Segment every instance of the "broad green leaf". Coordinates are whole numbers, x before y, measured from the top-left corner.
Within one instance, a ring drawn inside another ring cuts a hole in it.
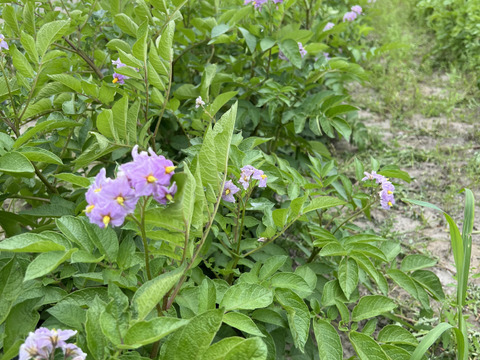
[[[167,317],[158,317],[160,318],[155,318],[148,321],[141,321],[136,323],[131,327],[128,330],[125,336],[124,341],[125,346],[121,346],[120,348],[127,348],[134,349],[157,341],[189,323],[189,320]]]
[[[105,351],[106,340],[100,326],[98,326],[98,322],[102,313],[105,309],[104,305],[98,297],[95,297],[94,301],[90,303],[86,315],[85,329],[88,348],[95,360],[103,360]]]
[[[63,216],[55,221],[56,225],[59,229],[65,236],[68,239],[73,243],[77,244],[80,248],[92,254],[94,249],[94,244],[88,234],[84,226],[84,222],[79,218],[71,216]]]
[[[12,62],[17,72],[24,76],[28,78],[33,78],[34,76],[34,71],[32,67],[26,58],[15,46],[11,46],[10,51],[10,53],[12,57]]]
[[[225,360],[266,360],[267,358],[268,350],[266,345],[261,338],[255,337],[244,340],[240,343],[232,348],[225,356]]]
[[[65,252],[63,251],[52,251],[40,254],[29,264],[27,268],[25,273],[24,282],[30,280],[40,277],[49,273],[57,268],[61,264],[65,261],[69,259],[74,252],[79,250],[75,248]]]
[[[35,171],[33,166],[26,156],[18,152],[11,151],[7,153],[0,157],[0,172],[10,175],[15,176],[19,176],[32,177]]]
[[[329,108],[325,113],[326,116],[332,118],[341,114],[359,110],[358,109],[358,108],[354,106],[345,104],[341,104],[341,105],[334,106]]]
[[[379,295],[371,295],[362,297],[358,303],[354,308],[352,314],[352,320],[357,322],[362,320],[371,318],[380,315],[385,312],[389,312],[396,308],[397,306],[392,299]]]
[[[0,270],[0,324],[2,324],[8,315],[9,311],[17,298],[20,294],[22,289],[22,284],[23,272],[18,262],[15,258],[13,258],[5,264]]]
[[[338,268],[338,277],[339,283],[343,291],[349,300],[351,294],[357,287],[358,281],[359,279],[357,262],[353,258],[344,257],[341,261]]]
[[[254,53],[256,47],[257,41],[256,37],[253,35],[247,30],[241,27],[238,28],[242,34],[249,49],[252,54]]]
[[[266,259],[259,272],[259,279],[262,280],[266,279],[273,275],[279,269],[284,265],[288,257],[285,255],[276,255],[270,257]]]
[[[446,331],[452,328],[453,326],[447,323],[440,323],[425,336],[423,338],[420,343],[412,354],[410,360],[421,360],[424,356],[432,344]]]
[[[305,214],[312,211],[317,210],[324,209],[341,205],[343,205],[346,203],[344,201],[335,197],[327,196],[320,196],[315,198],[308,204],[308,205],[303,208],[302,213]]]
[[[275,297],[280,304],[287,312],[287,316],[290,330],[294,341],[295,347],[299,349],[303,353],[306,342],[309,336],[310,322],[310,314],[307,306],[300,297],[290,290],[286,289],[275,289]]]
[[[229,288],[224,295],[220,304],[221,307],[224,307],[226,311],[228,311],[237,309],[252,310],[269,306],[273,301],[273,295],[272,291],[262,286],[256,284],[240,283]]]
[[[295,40],[291,39],[286,39],[279,44],[279,48],[295,67],[300,68],[301,68],[302,63],[302,59],[299,50],[299,46],[297,42]]]
[[[17,36],[20,34],[20,30],[18,22],[14,8],[10,5],[5,5],[3,8],[2,14],[2,18],[8,26]]]
[[[37,52],[34,38],[30,35],[22,31],[20,39],[21,43],[27,54],[34,63],[38,63],[38,52]],[[4,15],[5,16],[5,8],[3,16]]]
[[[128,140],[127,133],[127,127],[128,105],[128,96],[124,95],[121,99],[114,104],[112,109],[113,115],[113,120],[115,132],[118,134],[119,139],[126,142]]]
[[[80,187],[86,187],[90,186],[90,180],[82,176],[75,175],[70,173],[62,173],[54,175],[54,177]]]
[[[411,177],[405,171],[397,170],[382,170],[377,173],[390,178],[396,178],[401,179],[409,183],[412,181]]]
[[[374,339],[367,335],[353,331],[349,335],[349,337],[355,350],[358,355],[360,360],[390,360],[388,356],[382,349],[375,341]]]
[[[215,309],[203,313],[192,318],[188,324],[183,327],[176,333],[168,338],[161,349],[159,360],[196,360],[202,357],[207,350],[216,333],[221,325],[224,313],[223,309]]]
[[[62,161],[58,156],[51,152],[42,148],[36,147],[24,147],[20,149],[20,153],[25,156],[32,162],[43,162],[51,164],[64,165]]]
[[[155,307],[178,281],[182,276],[185,266],[181,266],[173,271],[165,273],[155,278],[144,283],[136,292],[132,299],[132,305],[136,311],[135,317],[139,321],[143,320]]]
[[[15,252],[27,252],[38,253],[54,251],[61,251],[65,250],[65,247],[51,240],[47,237],[40,234],[30,232],[7,238],[1,241],[0,242],[0,251]]]
[[[255,336],[263,337],[264,336],[252,319],[246,315],[238,312],[230,312],[225,314],[224,313],[223,322],[226,324],[239,330]]]
[[[142,23],[138,30],[137,36],[137,40],[135,43],[132,47],[132,54],[138,59],[144,63],[146,62],[147,48],[148,25],[148,21],[144,21],[146,22]]]
[[[320,360],[343,360],[343,350],[340,338],[337,331],[331,324],[326,321],[321,319],[313,320],[313,327],[318,348]]]
[[[407,330],[397,325],[386,325],[379,333],[377,339],[378,342],[397,344],[411,345],[416,347],[418,344],[418,340]]]
[[[73,253],[70,260],[71,263],[97,263],[101,261],[106,257],[103,255],[99,257],[91,253],[84,250],[80,250]]]
[[[211,32],[211,37],[212,39],[217,37],[227,32],[230,28],[230,26],[225,24],[221,24],[214,27]]]
[[[436,275],[432,272],[427,270],[416,270],[411,276],[414,280],[420,284],[427,290],[431,293],[433,297],[437,300],[443,301],[445,298],[445,294],[444,294],[442,285],[440,281]]]
[[[53,75],[47,75],[53,80],[59,82],[80,94],[82,93],[82,85],[81,81],[71,75],[65,74],[57,74]]]
[[[390,269],[386,271],[388,272],[387,273],[392,279],[395,283],[404,289],[411,295],[415,298],[419,300],[419,296],[417,290],[417,288],[413,280],[406,274],[400,270],[396,269]]]
[[[234,347],[246,339],[239,337],[227,337],[229,338],[224,338],[210,346],[207,351],[203,355],[202,360],[224,360],[227,353]]]
[[[231,91],[229,92],[223,93],[217,96],[216,96],[211,105],[209,105],[209,113],[213,116],[220,110],[222,106],[223,106],[232,98],[239,92],[237,91]]]
[[[34,331],[38,323],[40,316],[36,310],[38,308],[37,304],[39,300],[37,297],[32,299],[29,299],[14,305],[5,321],[5,325],[3,333],[3,348],[8,349],[12,346],[17,343],[18,338],[25,339],[29,333]]]
[[[346,139],[344,140],[350,141],[350,137],[352,133],[352,129],[350,125],[343,119],[338,117],[336,117],[331,120],[331,124],[337,131],[340,134]]]
[[[411,354],[406,350],[400,347],[394,345],[388,344],[383,344],[385,345],[381,345],[382,350],[389,356],[391,360],[410,360],[410,358]]]
[[[352,252],[351,255],[357,262],[360,267],[368,273],[368,275],[374,279],[382,293],[386,295],[388,292],[388,284],[385,278],[376,268],[368,257],[361,253],[356,252]]]
[[[158,50],[158,54],[165,60],[169,62],[173,61],[173,38],[175,30],[175,22],[170,20],[165,27],[160,39],[159,39],[157,48]]]
[[[263,52],[267,50],[272,48],[276,43],[276,41],[268,37],[264,37],[266,38],[262,38],[260,42],[260,47]]]
[[[47,120],[43,122],[37,124],[33,127],[28,130],[17,139],[13,145],[13,148],[16,149],[25,143],[37,134],[41,132],[48,132],[55,129],[64,128],[68,128],[72,127],[81,126],[82,124],[76,122],[71,120],[55,120]]]
[[[302,298],[308,297],[313,291],[304,279],[300,276],[294,273],[280,272],[273,275],[270,280],[271,286],[276,288],[280,288],[289,289],[293,291]]]
[[[407,255],[402,261],[401,266],[401,270],[405,272],[418,270],[421,269],[428,267],[433,267],[438,262],[434,259],[430,259],[432,258],[419,254],[413,254],[411,255]]]
[[[96,123],[98,131],[103,135],[108,138],[118,140],[118,136],[113,120],[113,113],[111,109],[103,109],[101,113],[98,114]]]
[[[138,25],[127,15],[123,13],[114,16],[114,21],[117,26],[125,33],[135,38],[138,30]]]
[[[281,209],[277,209],[272,212],[272,216],[274,223],[277,227],[282,228],[286,225],[287,219],[287,217],[289,210],[288,208],[285,208]]]
[[[57,21],[48,22],[41,27],[38,32],[36,38],[36,48],[38,53],[40,57],[44,56],[49,46],[55,41],[62,37],[66,32],[70,24],[70,20],[59,20]]]

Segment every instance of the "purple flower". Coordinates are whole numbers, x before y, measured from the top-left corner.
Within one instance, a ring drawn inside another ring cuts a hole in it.
[[[382,208],[387,210],[391,208],[395,203],[395,201],[393,193],[391,191],[383,190],[380,193],[380,200]]]
[[[323,30],[323,31],[327,31],[332,29],[333,28],[335,24],[331,22],[328,22],[325,26]]]
[[[359,15],[362,14],[362,10],[363,11],[361,6],[357,5],[354,6],[353,7],[352,5],[351,10],[354,12]]]
[[[103,189],[98,193],[100,198],[104,201],[108,203],[113,207],[117,207],[121,210],[123,210],[128,214],[133,213],[135,209],[138,199],[136,195],[135,190],[131,187],[127,177],[121,174],[119,177],[104,184]]]
[[[298,42],[299,50],[300,53],[302,58],[306,55],[307,55],[307,51],[303,48],[303,46],[301,42]]]
[[[250,180],[256,169],[253,166],[249,165],[245,165],[241,170],[241,172],[239,182],[241,183],[245,190],[248,189]]]
[[[118,57],[118,59],[114,61],[112,59],[112,65],[115,65],[117,69],[118,68],[119,68],[127,66],[126,64],[122,63],[120,59]]]
[[[252,176],[253,179],[259,180],[258,186],[265,189],[267,181],[267,177],[262,170],[255,169],[255,170]]]
[[[377,184],[380,184],[387,179],[385,177],[379,174],[378,174],[374,171],[371,172],[373,173],[364,172],[364,175],[367,175],[361,180],[364,181],[371,180],[375,180]]]
[[[222,195],[223,200],[227,201],[228,202],[235,203],[235,199],[233,195],[239,191],[240,189],[230,180],[226,182],[225,181],[224,189]]]
[[[89,204],[91,204],[87,207],[86,211],[87,213],[94,209],[94,204],[95,204],[100,195],[99,193],[100,193],[103,187],[107,182],[111,181],[111,179],[107,178],[106,177],[106,172],[105,168],[102,168],[95,178],[95,179],[94,183],[90,186],[86,194],[86,199]]]
[[[160,203],[162,204],[166,204],[168,202],[173,202],[174,196],[177,191],[177,186],[175,182],[169,187],[160,185],[157,189],[157,192],[153,194],[154,199]]]
[[[244,5],[246,5],[250,3],[254,3],[253,4],[256,10],[257,9],[261,10],[262,6],[269,0],[245,0],[244,3]]]
[[[278,55],[279,59],[286,61],[289,61],[287,57],[285,56],[283,52],[279,50]]]
[[[161,198],[165,190],[160,186],[169,186],[171,178],[174,174],[175,167],[171,161],[166,159],[164,156],[158,155],[151,149],[148,150],[148,153],[144,151],[138,154],[138,144],[133,148],[132,153],[133,161],[120,166],[120,171],[127,177],[137,196],[148,196],[152,195],[155,197]]]
[[[197,99],[196,97],[196,103],[195,108],[199,108],[201,106],[203,107],[205,104],[205,102],[203,101],[201,96],[200,95]]]
[[[118,82],[121,85],[125,84],[125,81],[123,80],[129,79],[129,77],[121,74],[115,73],[114,72],[112,83],[114,83],[114,84]]]
[[[354,21],[356,19],[357,15],[357,13],[352,11],[350,12],[345,13],[344,17],[343,18],[343,22],[348,21]]]
[[[82,351],[79,347],[73,344],[65,344],[62,348],[65,358],[72,357],[72,360],[85,360],[87,355],[87,354]]]
[[[24,344],[20,345],[19,356],[19,360],[27,360],[33,358],[36,360],[49,360],[56,348],[62,348],[67,347],[71,348],[76,347],[75,354],[87,356],[79,348],[72,344],[67,344],[65,341],[76,334],[78,331],[55,329],[51,330],[43,327],[38,329],[34,332],[31,331]],[[81,360],[86,358],[77,356],[74,360]],[[69,356],[73,356],[73,353]]]
[[[7,50],[9,49],[8,43],[4,40],[5,38],[3,34],[0,34],[0,49],[3,48]]]
[[[276,4],[283,3],[283,0],[272,0],[274,4],[275,3]]]
[[[94,208],[90,212],[86,212],[87,217],[89,218],[90,222],[97,225],[101,228],[105,228],[109,225],[114,226],[121,226],[124,222],[127,212],[123,209],[119,207],[115,206],[113,202],[104,201],[96,204]]]
[[[330,54],[326,52],[324,52],[323,55],[327,61],[330,60],[330,55],[329,57]]]

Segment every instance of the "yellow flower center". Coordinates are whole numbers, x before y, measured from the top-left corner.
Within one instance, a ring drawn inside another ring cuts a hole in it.
[[[96,206],[92,204],[92,205],[87,206],[86,211],[86,213],[90,213],[94,208]]]
[[[119,195],[116,199],[117,203],[123,206],[124,204],[124,199],[125,201],[124,197],[120,196]]]
[[[118,82],[118,78],[116,77],[112,80],[112,83],[116,84],[114,83]]]
[[[392,202],[389,201],[388,204],[390,207],[393,206]]]
[[[263,179],[267,178],[267,175],[263,174],[261,176],[262,180]]]
[[[389,194],[393,194],[393,192],[389,190],[386,192]]]
[[[103,218],[103,222],[105,226],[106,227],[107,227],[111,219],[110,216],[106,215]]]
[[[172,195],[170,194],[166,194],[166,196],[167,200],[172,201],[173,199]]]
[[[166,167],[165,168],[165,173],[168,174],[172,172],[177,167],[173,166],[168,166]]]
[[[226,195],[230,194],[231,190],[230,192],[230,189],[226,189],[225,192]]]
[[[154,183],[157,179],[152,175],[150,175],[146,178],[148,183]]]
[[[102,188],[100,187],[98,188],[97,188],[93,191],[96,193],[100,192]]]

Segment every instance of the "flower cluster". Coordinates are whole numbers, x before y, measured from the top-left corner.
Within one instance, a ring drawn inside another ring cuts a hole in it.
[[[343,22],[348,21],[353,21],[358,17],[356,16],[361,15],[363,10],[362,10],[361,6],[357,5],[353,6],[351,8],[352,11],[345,13],[344,17],[343,18]]]
[[[304,48],[302,43],[298,41],[299,51],[302,58],[308,53]],[[290,61],[289,60],[282,51],[279,51],[278,56],[281,59],[286,61]]]
[[[114,84],[117,83],[122,85],[125,84],[125,80],[129,79],[129,77],[125,75],[124,75],[114,72],[112,81]],[[135,68],[134,68],[123,63],[122,63],[120,59],[118,58],[116,61],[112,60],[112,65],[115,65],[117,69],[124,67],[128,67],[133,69],[138,72],[140,70]]]
[[[241,170],[240,177],[238,181],[243,186],[244,190],[248,189],[250,185],[252,180],[258,180],[258,186],[265,189],[267,182],[267,177],[262,170],[257,169],[250,165],[245,165]],[[225,183],[222,195],[223,200],[234,203],[236,199],[232,196],[237,193],[240,189],[230,180]]]
[[[2,48],[8,50],[9,48],[8,43],[4,40],[5,38],[3,34],[0,34],[0,52]]]
[[[24,344],[20,345],[19,356],[19,360],[26,360],[30,359],[41,360],[47,360],[51,359],[55,349],[62,349],[65,359],[70,358],[73,360],[86,360],[86,355],[76,344],[66,343],[67,340],[78,332],[71,330],[51,330],[43,327],[38,329],[34,332],[31,331]]]
[[[382,208],[387,210],[391,208],[395,203],[395,201],[393,193],[395,189],[394,185],[389,181],[389,179],[382,175],[378,174],[374,171],[371,173],[366,172],[363,174],[367,175],[361,181],[375,180],[376,183],[381,185],[382,189],[379,194],[380,196],[380,200]]]
[[[195,108],[199,108],[201,105],[202,107],[206,104],[205,103],[200,95],[197,99],[196,97],[196,103]]]
[[[144,151],[138,153],[138,144],[132,150],[133,161],[120,166],[116,179],[106,178],[104,168],[99,173],[85,195],[88,205],[85,211],[91,222],[102,228],[106,227],[110,224],[114,226],[121,226],[127,215],[133,213],[139,198],[143,196],[151,196],[162,205],[172,200],[177,190],[176,182],[171,183],[171,179],[174,174],[175,167],[171,161],[149,149],[148,153]]]

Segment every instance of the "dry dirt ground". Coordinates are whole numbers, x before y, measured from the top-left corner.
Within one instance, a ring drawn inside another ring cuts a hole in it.
[[[388,234],[401,241],[405,254],[420,253],[434,257],[438,260],[437,265],[430,269],[437,274],[447,295],[454,297],[456,292],[455,267],[450,242],[448,226],[442,214],[432,209],[413,206],[401,201],[402,198],[416,199],[433,203],[448,212],[454,219],[461,230],[463,216],[464,196],[460,191],[464,186],[470,188],[476,197],[474,231],[480,231],[480,126],[478,109],[467,108],[464,104],[458,104],[445,113],[430,117],[423,113],[422,107],[401,119],[395,119],[389,114],[373,110],[366,106],[359,112],[359,119],[367,126],[370,137],[378,146],[371,146],[365,150],[358,150],[350,144],[339,144],[338,153],[345,152],[348,158],[354,155],[361,158],[366,165],[371,154],[383,165],[395,164],[409,173],[413,180],[409,185],[402,181],[396,192],[397,204],[391,211],[385,211],[379,207],[372,211],[372,222],[358,220],[357,225],[371,227],[380,232]],[[472,303],[470,307],[470,323],[480,329],[480,278],[470,280],[468,297]],[[418,88],[426,107],[433,102],[441,103],[445,99],[451,98],[448,87],[421,84]],[[356,104],[370,104],[372,97],[381,102],[381,95],[374,90],[362,87],[353,92],[352,102]],[[480,234],[474,234],[473,239],[471,263],[471,276],[480,273]],[[400,291],[399,296],[404,297],[407,304],[409,296]],[[448,75],[435,75],[440,78]]]

